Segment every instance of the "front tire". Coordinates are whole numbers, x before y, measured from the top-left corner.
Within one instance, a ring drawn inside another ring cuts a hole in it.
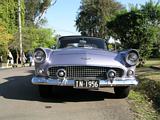
[[[128,86],[124,87],[114,87],[114,91],[117,98],[125,98],[129,95],[130,89],[130,87]]]
[[[51,95],[52,91],[52,86],[46,85],[40,85],[38,86],[39,88],[39,93],[42,98],[47,98]]]

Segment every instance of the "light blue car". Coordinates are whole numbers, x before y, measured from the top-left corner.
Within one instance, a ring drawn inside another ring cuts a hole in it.
[[[76,89],[76,88],[81,89],[97,89],[100,87],[114,87],[114,90],[117,97],[123,98],[128,96],[130,90],[130,86],[139,84],[135,77],[135,71],[136,65],[139,60],[139,55],[137,51],[132,49],[125,51],[114,53],[116,52],[111,52],[107,50],[105,40],[98,38],[93,37],[73,36],[65,36],[59,38],[56,49],[41,48],[37,48],[34,53],[35,69],[35,75],[32,79],[32,83],[39,86],[39,92],[42,97],[47,97],[50,93],[53,86],[71,86]]]

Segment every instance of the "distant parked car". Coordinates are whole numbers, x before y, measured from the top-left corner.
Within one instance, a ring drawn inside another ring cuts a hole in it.
[[[42,97],[46,97],[50,94],[52,86],[72,86],[73,88],[90,89],[97,89],[100,87],[114,87],[114,92],[117,97],[123,98],[128,96],[130,90],[130,86],[139,84],[138,83],[135,77],[135,71],[136,65],[139,60],[139,55],[136,50],[132,49],[125,51],[115,53],[113,52],[109,52],[107,49],[105,40],[98,38],[93,37],[73,36],[65,36],[59,38],[56,49],[43,48],[39,48],[35,49],[34,55],[35,67],[35,75],[32,79],[32,83],[39,86],[39,92]]]

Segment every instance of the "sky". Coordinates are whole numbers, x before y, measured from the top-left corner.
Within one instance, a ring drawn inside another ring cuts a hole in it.
[[[52,6],[49,8],[44,16],[45,17],[47,18],[48,22],[46,26],[44,27],[50,28],[54,30],[55,30],[55,34],[64,35],[79,35],[80,33],[76,31],[75,23],[76,17],[78,13],[79,5],[80,7],[80,1],[82,0],[57,0],[56,4],[53,6]],[[125,6],[126,7],[130,6],[128,5],[131,4],[135,5],[138,4],[145,4],[145,3],[150,0],[116,0]],[[156,1],[158,0],[153,0]]]

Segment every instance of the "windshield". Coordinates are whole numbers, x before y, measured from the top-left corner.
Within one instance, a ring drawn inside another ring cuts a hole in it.
[[[104,49],[106,48],[105,41],[102,39],[97,38],[93,38],[87,37],[89,38],[85,37],[77,37],[79,38],[72,37],[74,38],[70,37],[66,38],[68,37],[64,38],[63,38],[59,40],[59,48],[75,48],[79,47],[88,48],[93,48]]]

